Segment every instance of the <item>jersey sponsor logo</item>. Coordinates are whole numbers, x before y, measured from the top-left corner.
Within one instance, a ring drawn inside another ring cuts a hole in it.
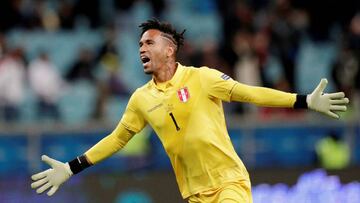
[[[226,75],[227,74],[222,74],[221,77],[222,79],[226,80],[230,79],[230,76]]]
[[[183,87],[185,88],[182,88],[177,91],[178,95],[178,98],[181,100],[179,101],[186,102],[188,101],[190,96],[189,91],[187,87]]]

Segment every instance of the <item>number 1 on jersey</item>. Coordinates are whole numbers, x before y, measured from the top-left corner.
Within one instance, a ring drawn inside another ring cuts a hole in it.
[[[180,128],[177,123],[175,118],[172,112],[169,113],[169,114],[172,119],[172,121],[173,121],[177,131],[181,130],[180,129]]]

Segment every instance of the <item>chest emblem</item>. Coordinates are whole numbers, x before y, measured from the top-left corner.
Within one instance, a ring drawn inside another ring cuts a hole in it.
[[[180,100],[180,101],[184,102],[184,103],[188,101],[190,96],[189,91],[187,87],[183,87],[185,88],[182,88],[177,91],[178,97]]]

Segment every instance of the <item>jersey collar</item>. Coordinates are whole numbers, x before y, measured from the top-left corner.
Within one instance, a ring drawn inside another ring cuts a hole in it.
[[[154,79],[151,79],[150,83],[151,85],[152,86],[158,89],[163,91],[167,88],[171,86],[176,86],[176,85],[181,78],[184,68],[179,62],[176,62],[177,66],[176,72],[170,80],[163,83],[157,84],[154,81]]]

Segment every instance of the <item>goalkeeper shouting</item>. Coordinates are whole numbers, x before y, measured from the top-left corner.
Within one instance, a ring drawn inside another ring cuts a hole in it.
[[[71,161],[63,163],[43,155],[42,160],[49,164],[51,168],[32,176],[31,188],[37,188],[36,192],[41,193],[48,189],[47,195],[51,196],[57,191],[59,187],[73,175],[109,157],[123,147],[135,134],[139,132],[148,124],[152,127],[160,139],[171,161],[182,197],[189,202],[252,202],[250,178],[245,166],[234,150],[227,131],[222,104],[222,101],[231,101],[252,103],[260,106],[298,108],[308,108],[325,114],[334,118],[339,118],[337,111],[346,111],[346,105],[349,101],[342,92],[327,94],[323,93],[327,83],[327,79],[322,79],[319,84],[310,95],[301,95],[289,93],[267,88],[250,86],[235,81],[228,76],[214,69],[206,67],[195,68],[182,65],[176,61],[176,54],[183,43],[183,33],[178,33],[170,24],[151,19],[139,26],[142,30],[139,45],[140,58],[143,64],[144,73],[152,75],[152,79],[133,93],[122,118],[112,133],[108,135],[83,154]]]

